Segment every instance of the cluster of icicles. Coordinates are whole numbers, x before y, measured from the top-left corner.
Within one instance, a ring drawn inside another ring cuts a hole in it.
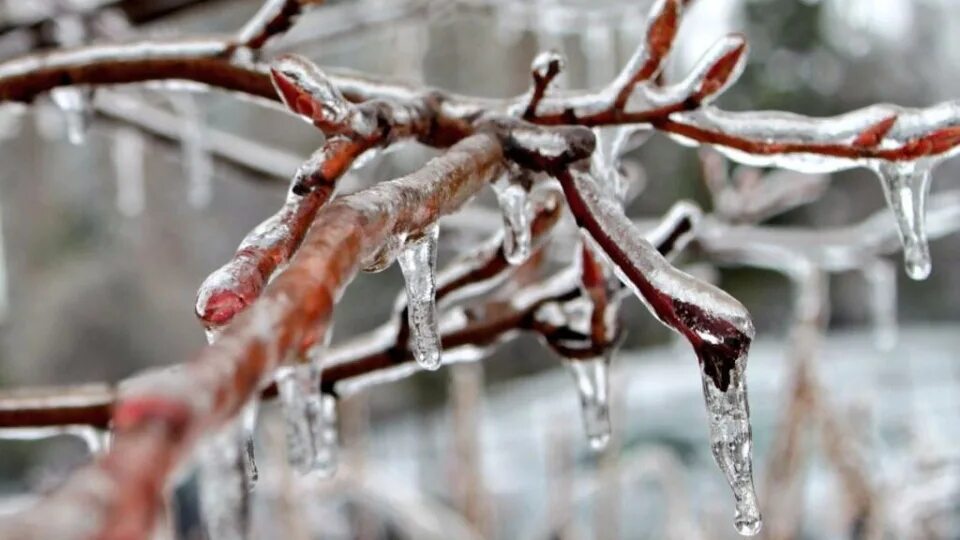
[[[869,132],[877,135],[872,148],[899,148],[921,134],[949,127],[959,114],[955,103],[920,111],[879,106],[838,118],[816,121],[780,113],[728,113],[709,106],[677,115],[678,120],[695,127],[773,143],[807,139],[844,144]],[[716,148],[738,162],[810,172],[830,172],[855,167],[867,167],[878,174],[888,204],[896,219],[904,253],[906,272],[916,280],[929,276],[931,265],[924,220],[926,199],[933,168],[953,151],[931,157],[898,161],[828,157],[812,154],[771,154],[759,156],[721,147]],[[305,361],[280,368],[275,375],[285,421],[288,457],[291,467],[302,473],[330,477],[337,465],[337,423],[335,398],[320,392],[325,346],[311,351]],[[212,538],[243,538],[249,510],[246,494],[258,478],[252,447],[258,407],[255,402],[214,438],[201,457],[201,499]],[[757,534],[762,523],[752,480],[751,439],[745,380],[746,357],[737,357],[729,385],[723,391],[706,372],[702,372],[713,454],[730,484],[737,502],[736,528],[743,535]],[[434,225],[418,233],[393,240],[367,269],[380,271],[396,260],[404,276],[411,352],[420,368],[437,370],[443,362],[435,301],[438,227]],[[602,451],[610,438],[608,357],[565,360],[574,377],[583,412],[583,423],[591,448]],[[492,184],[503,214],[505,259],[519,265],[530,255],[532,210],[527,188],[508,175]],[[177,108],[189,118],[181,135],[189,171],[191,202],[197,206],[209,199],[210,167],[194,106],[183,102]],[[609,148],[610,132],[598,132],[598,159],[593,160],[593,175],[601,181],[605,198],[622,205],[624,189],[618,169],[619,157],[631,128],[616,129],[613,148]],[[52,101],[63,113],[70,142],[82,143],[91,113],[91,92],[81,88],[62,88],[52,91]],[[670,291],[670,295],[710,309],[713,300],[697,290]],[[142,207],[142,194],[117,197],[128,213],[131,207]],[[143,178],[142,165],[125,160],[125,168],[140,168],[139,174],[117,174],[126,178]],[[84,431],[83,435],[100,449],[103,438]],[[630,259],[649,258],[646,253],[634,253]]]

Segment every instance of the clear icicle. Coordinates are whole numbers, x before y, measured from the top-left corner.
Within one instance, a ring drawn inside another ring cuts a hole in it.
[[[93,115],[92,104],[92,97],[93,93],[91,89],[80,87],[60,87],[51,90],[50,95],[52,100],[63,115],[68,139],[72,144],[79,145],[85,142],[87,132]]]
[[[931,166],[924,161],[919,162],[882,162],[875,169],[880,179],[887,202],[895,216],[904,252],[904,261],[907,274],[914,280],[924,280],[931,272],[931,262],[925,225],[925,206],[931,178]]]
[[[502,175],[492,186],[496,194],[503,216],[504,230],[503,249],[506,260],[513,265],[520,264],[530,256],[532,234],[531,230],[532,210],[527,191],[522,185],[511,181],[510,175]]]
[[[223,428],[221,432],[212,438],[200,457],[199,471],[200,483],[200,507],[209,538],[220,540],[240,540],[248,537],[250,514],[248,477],[245,472],[242,445],[245,430],[243,418],[238,418]]]
[[[869,302],[873,327],[874,338],[877,348],[881,350],[890,350],[895,346],[898,332],[897,323],[897,281],[895,269],[891,262],[883,259],[877,259],[866,265],[862,271],[865,279],[871,289]]]
[[[438,327],[435,298],[436,282],[435,275],[439,229],[435,223],[415,236],[410,237],[397,257],[405,282],[412,350],[414,357],[421,367],[428,370],[437,370],[441,364],[441,345]]]
[[[90,426],[76,432],[76,435],[84,441],[90,454],[95,455],[101,454],[107,452],[109,448],[111,437],[110,431]]]
[[[144,162],[146,145],[143,135],[135,129],[129,128],[121,128],[116,132],[112,149],[112,156],[116,181],[116,205],[119,212],[128,217],[134,217],[141,214],[145,205],[145,175]]]
[[[726,391],[720,391],[711,375],[701,369],[703,388],[710,428],[711,450],[716,462],[725,475],[734,495],[736,502],[735,526],[740,535],[751,536],[755,535],[760,531],[762,523],[752,476],[752,459],[751,455],[752,435],[749,419],[746,384],[744,373],[746,362],[746,356],[737,357]]]
[[[331,395],[318,393],[315,399],[309,401],[313,418],[311,425],[312,429],[313,449],[313,463],[311,471],[325,478],[330,478],[336,473],[338,463],[339,445],[337,426],[337,405],[336,398]]]
[[[332,477],[336,471],[338,460],[338,445],[336,409],[336,401],[334,397],[322,393],[320,389],[320,369],[315,363],[290,366],[279,369],[277,375],[277,383],[281,400],[286,427],[287,452],[290,465],[301,474],[316,473],[323,477]]]
[[[203,115],[192,95],[177,99],[174,103],[180,114],[182,120],[180,137],[184,159],[185,172],[188,180],[188,202],[192,207],[200,209],[207,207],[212,199],[212,188],[213,166],[212,158],[206,144],[206,131]]]
[[[246,486],[248,490],[252,490],[255,486],[259,478],[259,471],[256,463],[255,454],[255,436],[259,405],[259,401],[254,399],[245,406],[241,414],[242,433],[241,442],[242,463],[246,481]]]
[[[313,430],[311,421],[317,408],[311,402],[313,396],[319,394],[320,373],[311,364],[297,364],[277,369],[276,380],[282,407],[285,424],[288,463],[297,471],[303,474],[309,473],[313,466]]]
[[[591,450],[598,451],[605,449],[609,442],[611,434],[611,425],[609,407],[609,380],[608,376],[609,358],[601,356],[591,358],[566,360],[565,363],[574,378],[581,405],[583,424]]]

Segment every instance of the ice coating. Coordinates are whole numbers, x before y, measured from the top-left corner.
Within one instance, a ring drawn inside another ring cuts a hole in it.
[[[685,337],[693,347],[700,364],[714,456],[730,485],[737,502],[736,527],[743,534],[755,534],[761,526],[752,479],[751,435],[744,374],[748,350],[755,333],[749,314],[740,303],[721,290],[680,271],[670,265],[625,216],[621,205],[602,189],[588,173],[572,170],[562,172],[558,177],[570,204],[578,217],[579,223],[608,257],[621,281],[633,291],[659,320]]]
[[[93,116],[92,102],[93,90],[82,87],[61,87],[51,90],[50,95],[51,99],[63,115],[68,139],[72,144],[79,145],[83,144]]]
[[[242,443],[244,436],[243,418],[237,418],[223,428],[221,432],[210,438],[199,459],[199,494],[202,517],[209,538],[220,540],[242,540],[248,537],[248,530],[250,522],[250,502],[248,494],[250,488],[245,470]]]
[[[532,206],[529,200],[527,189],[520,184],[512,181],[508,173],[491,184],[496,194],[498,202],[502,212],[504,225],[503,252],[506,259],[510,264],[516,265],[521,263],[528,258],[531,250],[531,237]]]
[[[584,429],[591,449],[597,452],[605,449],[609,442],[611,434],[611,424],[609,406],[609,379],[608,375],[609,359],[603,356],[589,358],[565,360],[564,364],[573,376],[580,402]]]
[[[877,165],[875,170],[880,180],[886,200],[896,220],[903,248],[905,269],[909,277],[915,280],[923,280],[929,276],[931,269],[931,263],[925,223],[926,201],[931,178],[931,166],[925,159],[917,162],[883,162]]]
[[[410,332],[410,346],[415,359],[422,368],[429,370],[437,370],[441,364],[441,347],[435,299],[436,285],[435,275],[439,227],[435,223],[415,236],[409,237],[397,257],[405,282]]]

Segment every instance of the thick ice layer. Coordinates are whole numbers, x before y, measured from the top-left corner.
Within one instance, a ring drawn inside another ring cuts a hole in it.
[[[248,476],[245,471],[242,446],[245,439],[245,432],[243,418],[236,418],[212,438],[201,453],[199,467],[200,486],[199,490],[202,519],[206,527],[209,538],[219,540],[240,540],[248,537],[250,509]]]
[[[92,106],[92,90],[82,87],[60,87],[51,90],[50,97],[63,115],[68,139],[72,144],[79,145],[85,142],[88,129],[91,122],[93,113]]]
[[[931,178],[931,164],[925,161],[911,162],[881,163],[874,167],[883,188],[886,200],[896,219],[903,248],[905,269],[908,275],[914,280],[924,280],[932,270],[925,224],[925,206]]]
[[[609,385],[608,370],[609,360],[605,357],[595,357],[591,358],[566,360],[565,364],[573,376],[580,401],[584,429],[591,449],[598,451],[605,449],[610,439],[611,433],[611,424],[609,408]]]
[[[709,422],[711,445],[711,450],[716,462],[726,477],[736,499],[735,526],[739,534],[750,536],[757,534],[761,527],[761,518],[756,493],[753,485],[751,452],[752,438],[744,375],[746,358],[742,356],[735,360],[733,373],[725,391],[718,387],[714,378],[706,369],[702,369],[702,384]]]
[[[408,238],[404,247],[398,255],[397,259],[404,277],[407,300],[410,331],[410,344],[414,358],[426,370],[437,370],[441,364],[441,345],[438,327],[435,299],[436,283],[435,275],[439,227],[434,224],[415,236]]]
[[[503,249],[504,255],[508,262],[513,265],[520,264],[530,256],[532,234],[531,232],[532,208],[530,203],[527,190],[521,185],[512,181],[509,175],[504,175],[492,184],[502,213],[504,226]]]

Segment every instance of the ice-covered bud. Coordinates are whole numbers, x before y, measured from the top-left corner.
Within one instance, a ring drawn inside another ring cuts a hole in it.
[[[535,81],[541,84],[547,84],[561,72],[565,66],[565,58],[560,52],[553,50],[548,50],[540,53],[534,58],[531,64],[531,71]]]
[[[747,44],[744,36],[739,34],[732,34],[723,38],[710,49],[698,63],[692,72],[693,82],[693,93],[691,97],[700,103],[706,103],[714,99],[721,94],[734,82],[738,79],[743,70],[746,63]]]
[[[885,136],[892,128],[900,115],[893,114],[872,125],[857,136],[852,143],[853,146],[861,148],[871,148],[879,146]]]
[[[287,107],[319,127],[339,127],[347,122],[354,107],[348,102],[319,67],[304,57],[294,54],[285,54],[273,61],[270,68],[273,84],[282,100]]]
[[[682,7],[680,0],[657,0],[651,8],[648,17],[648,23],[644,40],[628,61],[612,85],[621,89],[621,94],[618,99],[622,104],[626,102],[630,91],[637,82],[653,78],[659,73],[676,37]]]

